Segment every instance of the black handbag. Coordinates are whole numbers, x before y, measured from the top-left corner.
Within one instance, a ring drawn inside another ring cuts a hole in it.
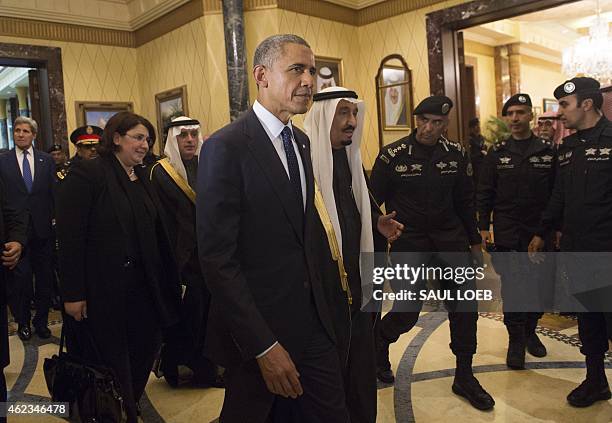
[[[43,368],[46,382],[52,401],[69,403],[70,417],[74,417],[74,410],[78,410],[78,419],[84,423],[122,423],[127,421],[122,399],[113,369],[87,360],[64,351],[66,318],[64,319],[60,339],[59,353],[49,358],[45,358]],[[91,345],[99,361],[100,355],[91,338]],[[89,331],[83,328],[90,336]]]

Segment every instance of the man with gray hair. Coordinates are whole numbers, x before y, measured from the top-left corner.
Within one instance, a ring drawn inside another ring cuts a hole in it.
[[[295,421],[335,423],[348,422],[340,365],[334,342],[335,337],[324,294],[315,249],[318,244],[314,230],[317,218],[314,206],[314,182],[308,137],[291,123],[291,116],[307,112],[313,91],[315,70],[314,55],[307,42],[296,35],[275,35],[264,40],[255,51],[253,74],[259,91],[253,107],[236,120],[211,136],[202,148],[199,166],[196,204],[199,259],[212,297],[205,350],[213,360],[226,368],[225,377],[226,391],[220,420],[224,422],[290,422]]]
[[[12,208],[25,211],[28,228],[26,242],[22,259],[12,272],[8,289],[9,305],[18,325],[18,335],[23,341],[31,339],[30,318],[30,300],[34,298],[36,309],[36,314],[32,322],[39,337],[44,339],[49,338],[51,334],[48,328],[48,312],[52,295],[52,260],[54,240],[52,226],[54,203],[53,196],[55,164],[51,155],[32,147],[38,130],[38,125],[34,120],[21,115],[14,121],[13,130],[15,148],[0,157],[0,177],[5,188],[6,203]],[[33,293],[33,275],[35,279],[35,288]]]

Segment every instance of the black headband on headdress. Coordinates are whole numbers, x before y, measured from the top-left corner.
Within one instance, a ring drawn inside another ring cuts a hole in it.
[[[351,98],[358,99],[358,95],[353,91],[347,91],[340,90],[336,91],[330,91],[318,93],[314,94],[313,98],[313,102],[333,99],[344,98]]]
[[[187,126],[200,125],[200,122],[197,120],[192,119],[188,120],[179,120],[173,121],[168,124],[166,128],[168,129],[172,127],[183,126]]]

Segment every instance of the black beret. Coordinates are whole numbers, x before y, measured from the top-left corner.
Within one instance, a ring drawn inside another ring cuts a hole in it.
[[[448,114],[453,106],[453,103],[451,99],[445,96],[438,96],[434,95],[426,98],[418,104],[418,106],[414,109],[413,114],[414,115],[431,114],[444,116]]]
[[[562,84],[557,87],[554,91],[554,96],[557,100],[563,97],[579,93],[587,94],[591,94],[599,92],[600,87],[600,83],[596,80],[592,78],[586,77],[576,77],[566,81]]]
[[[85,144],[96,144],[100,142],[103,133],[103,129],[99,127],[91,125],[86,126],[82,126],[76,129],[71,133],[70,138],[71,142],[76,145]]]
[[[507,100],[503,106],[502,111],[502,116],[507,116],[507,109],[511,106],[517,105],[524,106],[532,107],[531,97],[527,94],[519,93],[514,95]]]
[[[53,144],[48,150],[47,153],[51,153],[57,151],[62,151],[62,149],[61,145],[57,144]]]

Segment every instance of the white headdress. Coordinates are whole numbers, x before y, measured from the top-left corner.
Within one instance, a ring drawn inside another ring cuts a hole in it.
[[[164,154],[170,163],[184,180],[188,180],[184,164],[181,158],[176,137],[180,134],[182,130],[189,130],[198,129],[198,143],[195,155],[199,156],[200,150],[203,143],[199,122],[188,117],[181,116],[172,120],[168,132],[164,150]],[[181,122],[185,122],[182,125]]]
[[[356,127],[353,133],[352,143],[345,147],[352,178],[352,187],[355,200],[361,219],[361,229],[360,252],[374,252],[371,213],[371,207],[368,188],[366,183],[360,149],[365,110],[365,105],[362,100],[357,100],[354,93],[342,87],[330,87],[323,90],[319,94],[343,91],[354,96],[351,96],[315,101],[304,121],[305,130],[311,141],[311,151],[314,177],[321,191],[326,208],[331,220],[340,250],[342,252],[342,236],[333,188],[333,162],[330,132],[338,104],[342,99],[357,104],[358,110]]]

